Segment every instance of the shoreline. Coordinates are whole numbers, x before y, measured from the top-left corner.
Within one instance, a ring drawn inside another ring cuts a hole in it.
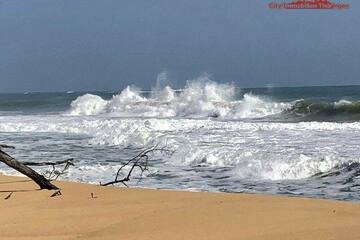
[[[45,190],[38,191],[36,186],[32,181],[22,177],[0,175],[0,233],[0,239],[250,239],[287,239],[317,239],[360,239],[360,203],[353,202],[272,195],[233,193],[216,193],[110,187],[102,187],[95,185],[72,182],[55,181],[62,191],[62,196],[50,197],[53,192]],[[5,198],[12,192],[11,196],[6,201]]]
[[[236,192],[214,191],[204,191],[191,188],[187,189],[183,188],[184,189],[170,188],[155,188],[143,186],[132,186],[126,187],[120,183],[116,184],[107,186],[101,186],[103,187],[109,187],[129,189],[138,190],[149,190],[169,192],[186,192],[193,193],[228,194],[236,194],[261,196],[276,197],[295,198],[299,199],[312,200],[320,200],[340,202],[346,202],[358,204],[360,205],[360,200],[352,200],[346,199],[346,200],[313,196],[289,194],[273,193],[249,192]],[[69,180],[57,180],[52,182],[57,182],[80,184],[98,186],[100,186],[101,183],[76,181],[76,180],[71,179]],[[0,172],[0,185],[2,177],[19,178],[28,178],[20,173],[13,174],[5,174]],[[2,191],[0,188],[0,195]],[[34,185],[35,187],[38,185]],[[1,201],[1,194],[0,199]]]

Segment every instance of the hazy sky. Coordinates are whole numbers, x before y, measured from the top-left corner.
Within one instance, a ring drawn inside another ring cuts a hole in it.
[[[165,70],[169,73],[170,82],[176,87],[182,86],[186,80],[195,78],[205,72],[211,75],[213,80],[220,82],[233,82],[240,87],[252,87],[269,85],[278,86],[360,84],[360,0],[336,0],[351,3],[351,10],[269,10],[267,4],[272,0],[212,0],[141,0],[0,0],[0,92],[91,90],[119,90],[130,83],[147,89],[155,84],[157,74]]]

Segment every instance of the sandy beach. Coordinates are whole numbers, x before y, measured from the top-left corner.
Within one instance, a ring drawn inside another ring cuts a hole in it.
[[[0,233],[0,239],[253,239],[304,239],[308,240],[351,239],[360,239],[360,203],[259,195],[237,194],[184,192],[109,187],[67,182],[55,182],[62,190],[62,196],[50,197],[51,191],[38,191],[36,185],[25,178],[4,176],[0,175],[0,182]],[[12,192],[10,198],[4,199]]]

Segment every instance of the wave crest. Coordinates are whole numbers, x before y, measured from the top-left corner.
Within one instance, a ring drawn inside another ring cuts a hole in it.
[[[96,115],[105,114],[123,117],[188,117],[193,118],[216,117],[226,119],[260,118],[271,115],[280,113],[290,105],[286,103],[278,103],[249,93],[245,94],[241,100],[237,100],[237,90],[234,85],[225,84],[221,84],[205,79],[188,82],[185,88],[181,90],[174,90],[169,85],[157,91],[153,91],[151,96],[145,96],[136,89],[129,87],[125,88],[120,94],[114,96],[109,100],[105,100],[98,96],[87,94],[79,97],[71,103],[70,115]]]
[[[341,100],[336,102],[317,102],[302,100],[298,100],[289,108],[284,111],[283,115],[291,116],[293,118],[308,121],[356,121],[360,120],[360,101],[353,102],[345,100]]]
[[[71,103],[71,110],[70,114],[73,115],[95,115],[100,113],[104,110],[108,103],[107,101],[102,99],[100,96],[90,94],[86,94],[84,95],[79,97]]]

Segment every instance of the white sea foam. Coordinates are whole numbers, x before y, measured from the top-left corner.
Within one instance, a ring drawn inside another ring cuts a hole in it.
[[[178,93],[168,86],[155,91],[147,98],[141,95],[137,90],[130,87],[125,88],[120,94],[114,96],[109,100],[105,100],[98,96],[88,94],[79,97],[72,102],[70,110],[68,114],[73,116],[90,115],[106,115],[128,117],[192,117],[190,118],[215,117],[227,119],[259,118],[280,113],[285,109],[291,106],[291,104],[274,102],[268,99],[248,93],[244,94],[243,100],[236,100],[236,88],[232,85],[224,84],[220,84],[213,82],[206,78],[202,78],[195,81],[189,81],[184,89]]]
[[[334,103],[334,105],[335,107],[339,107],[353,104],[353,102],[346,100],[342,99]]]
[[[325,123],[317,122],[295,123],[220,121],[205,119],[117,118],[105,118],[101,116],[52,116],[6,116],[0,117],[0,132],[23,132],[57,134],[87,135],[88,143],[95,146],[116,146],[120,148],[131,147],[143,147],[159,143],[170,147],[174,152],[173,156],[165,158],[166,164],[173,166],[189,166],[200,165],[222,167],[234,167],[233,174],[242,178],[277,179],[298,179],[308,177],[316,173],[329,170],[334,166],[342,162],[360,160],[360,155],[356,152],[360,134],[360,123]],[[84,179],[96,178],[97,170],[91,170]],[[103,168],[112,168],[112,164]],[[91,169],[96,166],[87,166]]]
[[[95,95],[90,94],[86,94],[84,95],[79,97],[71,103],[71,107],[72,109],[71,114],[74,115],[93,115],[101,113],[105,108],[108,102],[104,100],[100,97]]]
[[[320,172],[328,171],[339,163],[350,161],[359,161],[360,155],[356,152],[360,134],[360,123],[312,122],[289,123],[248,121],[252,118],[259,118],[279,114],[293,104],[278,102],[246,92],[239,101],[238,89],[232,85],[215,83],[204,77],[187,83],[186,87],[180,91],[175,91],[168,85],[166,73],[158,75],[158,83],[149,96],[144,95],[134,87],[128,87],[108,100],[94,94],[86,94],[72,101],[70,110],[66,114],[52,115],[0,116],[0,133],[26,133],[70,134],[84,137],[86,143],[95,146],[117,146],[121,148],[140,148],[156,144],[169,147],[174,151],[174,155],[164,158],[165,168],[171,166],[192,166],[231,167],[233,175],[242,178],[252,178],[276,180],[305,178]],[[86,162],[73,170],[76,174],[69,173],[69,178],[82,173],[82,180],[95,181],[98,174],[112,175],[117,165]],[[333,104],[338,107],[352,103],[348,101],[342,100]]]

